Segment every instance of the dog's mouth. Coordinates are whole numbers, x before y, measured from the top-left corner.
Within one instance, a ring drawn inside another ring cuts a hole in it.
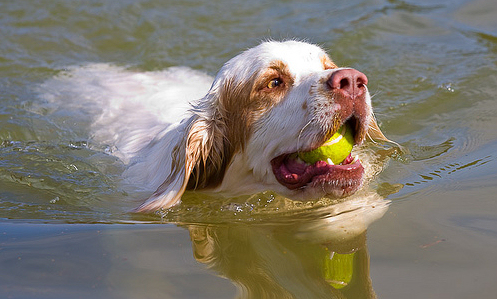
[[[272,169],[275,176],[279,183],[291,190],[314,188],[319,188],[319,191],[335,197],[342,197],[350,195],[356,192],[362,185],[364,173],[364,169],[358,157],[354,156],[350,153],[340,164],[334,165],[330,159],[320,160],[312,164],[306,163],[298,157],[298,153],[286,153],[271,160]],[[354,133],[355,145],[362,143],[365,134],[357,133],[364,130],[360,128],[359,123],[354,120],[352,122],[355,129]]]

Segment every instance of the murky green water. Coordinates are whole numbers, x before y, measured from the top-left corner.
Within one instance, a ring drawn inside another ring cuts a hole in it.
[[[252,1],[3,1],[0,5],[0,298],[371,298],[495,298],[497,270],[497,88],[497,6],[493,0],[413,1],[290,1],[274,2]],[[218,204],[193,194],[187,195],[183,206],[160,217],[136,217],[125,212],[135,204],[126,200],[128,194],[118,185],[123,164],[89,141],[88,125],[92,122],[82,111],[66,111],[44,106],[40,86],[66,68],[102,62],[139,71],[159,71],[171,66],[186,66],[213,75],[227,59],[269,37],[276,39],[298,38],[322,45],[340,65],[351,66],[367,73],[378,120],[385,133],[408,149],[410,153],[390,158],[387,168],[372,185],[382,197],[359,196],[347,203],[292,204],[269,193]]]

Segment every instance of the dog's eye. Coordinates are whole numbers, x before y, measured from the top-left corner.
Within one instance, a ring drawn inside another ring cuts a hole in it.
[[[279,86],[284,82],[279,78],[276,78],[269,81],[269,82],[267,86],[270,90],[271,89],[275,88]]]

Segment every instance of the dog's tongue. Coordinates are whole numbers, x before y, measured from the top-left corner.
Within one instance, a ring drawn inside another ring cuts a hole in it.
[[[288,157],[289,156],[281,156],[276,158],[271,161],[273,172],[280,183],[290,189],[296,189],[304,186],[310,182],[315,175],[320,174],[325,174],[329,166],[326,162],[320,161],[311,166],[307,164]]]
[[[273,172],[280,183],[290,189],[298,189],[316,180],[320,177],[325,180],[336,181],[341,181],[356,180],[362,178],[363,168],[359,161],[360,160],[354,161],[351,155],[343,162],[348,164],[341,165],[331,165],[323,161],[319,161],[311,165],[302,162],[287,155],[283,155],[276,158],[271,161]]]
[[[295,159],[286,159],[286,160],[284,163],[287,169],[292,173],[299,174],[297,175],[302,175],[305,171],[308,165],[299,161]]]

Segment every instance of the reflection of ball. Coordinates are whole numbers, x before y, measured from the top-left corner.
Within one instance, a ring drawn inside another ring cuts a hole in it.
[[[297,154],[301,159],[307,163],[313,164],[319,161],[324,161],[328,162],[329,158],[334,164],[338,164],[344,161],[348,156],[353,148],[354,142],[353,132],[351,127],[347,125],[344,125],[324,144],[320,147],[314,150],[306,152],[301,152]]]

